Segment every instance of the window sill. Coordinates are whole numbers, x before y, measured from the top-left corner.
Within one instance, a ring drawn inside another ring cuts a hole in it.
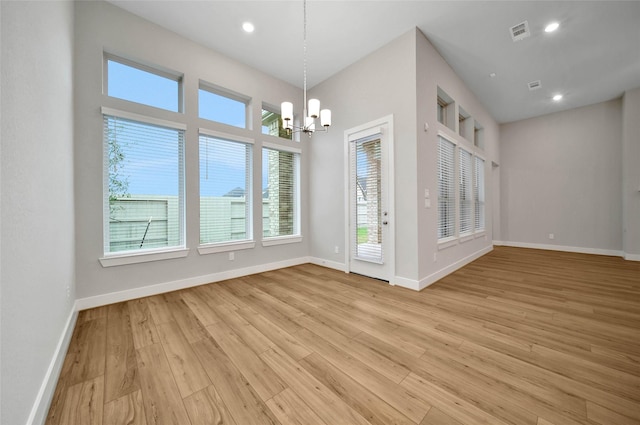
[[[262,240],[262,245],[263,247],[279,245],[285,244],[296,243],[302,242],[302,236],[298,235],[292,236],[285,236],[268,238]]]
[[[251,249],[255,247],[255,241],[242,241],[240,242],[232,242],[216,244],[207,244],[198,246],[198,251],[200,255],[203,255],[217,253],[247,249]]]
[[[458,238],[454,237],[449,237],[451,238],[442,239],[438,241],[438,250],[440,250],[445,249],[458,244]]]
[[[147,262],[158,261],[186,257],[190,250],[186,248],[177,248],[177,249],[149,251],[124,254],[118,254],[106,256],[98,259],[103,267],[109,267]]]
[[[483,229],[478,231],[474,234],[476,239],[477,238],[478,238],[486,236],[486,231]]]

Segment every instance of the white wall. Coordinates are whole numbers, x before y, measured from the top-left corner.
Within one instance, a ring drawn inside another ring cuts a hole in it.
[[[76,6],[75,99],[76,245],[78,298],[98,297],[120,291],[129,291],[127,295],[142,294],[147,286],[170,282],[197,283],[202,276],[250,268],[267,264],[278,264],[308,255],[308,197],[306,140],[297,145],[302,148],[301,193],[303,242],[262,248],[260,241],[262,226],[260,208],[254,215],[254,234],[257,240],[256,248],[235,252],[235,261],[229,261],[227,253],[200,255],[196,249],[199,239],[198,218],[199,214],[198,127],[204,127],[255,138],[254,165],[261,165],[261,143],[273,137],[261,135],[261,106],[263,101],[278,106],[283,100],[296,100],[302,97],[301,90],[234,61],[105,2],[78,2]],[[184,73],[185,110],[191,114],[160,112],[161,118],[186,123],[186,236],[189,255],[183,258],[103,268],[98,260],[103,254],[103,179],[102,175],[103,153],[101,105],[145,114],[149,108],[102,95],[103,51]],[[252,97],[253,130],[242,130],[201,120],[196,117],[199,79]],[[261,172],[254,166],[254,205],[261,206]]]
[[[344,265],[345,259],[344,150],[344,131],[392,114],[394,118],[395,172],[395,218],[396,240],[395,275],[413,280],[417,279],[416,188],[415,80],[415,31],[412,30],[386,45],[313,88],[310,95],[317,96],[321,101],[323,106],[332,110],[333,122],[328,133],[315,133],[310,144],[310,188],[311,198],[309,212],[312,239],[311,256]],[[334,253],[334,246],[339,246],[339,254]]]
[[[622,104],[622,134],[623,176],[623,186],[622,190],[623,200],[623,250],[626,258],[640,261],[640,118],[640,88],[624,93]]]
[[[315,87],[311,90],[325,105],[333,110],[334,122],[329,134],[315,134],[310,147],[311,155],[310,183],[311,203],[309,209],[312,240],[311,256],[340,264],[344,263],[344,131],[390,114],[394,116],[395,217],[396,269],[395,276],[412,288],[424,287],[453,270],[471,257],[492,248],[492,214],[491,161],[497,161],[499,129],[498,125],[418,29],[412,30]],[[485,127],[485,149],[479,153],[486,159],[487,196],[486,201],[486,238],[481,237],[439,250],[437,242],[437,130],[449,131],[458,141],[458,136],[438,123],[436,117],[437,89],[439,85]],[[430,189],[432,208],[424,208],[424,189]],[[340,254],[333,253],[334,246],[339,246]],[[424,123],[430,124],[429,132],[424,131]]]
[[[418,168],[416,197],[418,208],[419,254],[419,274],[420,288],[430,284],[474,258],[491,249],[493,233],[494,197],[499,195],[499,187],[494,187],[491,162],[499,163],[499,140],[500,134],[498,125],[485,108],[440,55],[422,32],[416,31],[417,59],[417,120],[416,131],[418,136],[417,153]],[[442,247],[438,247],[437,225],[438,211],[437,207],[438,193],[437,165],[438,151],[438,132],[442,132],[461,146],[485,159],[485,231],[473,238]],[[437,90],[440,86],[455,102],[455,117],[459,116],[457,111],[461,107],[483,126],[484,147],[479,149],[459,135],[457,130],[452,130],[437,121]],[[431,208],[424,207],[425,189],[430,191]],[[429,126],[428,132],[423,129],[426,122]]]
[[[72,74],[73,36],[73,2],[4,2],[0,4],[1,12],[2,49],[1,202],[2,229],[1,234],[1,328],[2,424],[20,425],[27,422],[72,311],[75,297],[74,256],[73,127]],[[45,388],[44,400],[33,422],[41,424],[48,402]],[[53,385],[58,372],[53,370]]]
[[[501,129],[502,238],[505,242],[544,245],[613,254],[619,254],[622,248],[622,185],[621,102],[620,99],[503,125]],[[553,241],[547,236],[551,233],[555,234]]]

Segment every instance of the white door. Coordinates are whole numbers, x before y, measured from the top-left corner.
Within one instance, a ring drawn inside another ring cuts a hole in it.
[[[345,141],[348,152],[348,191],[348,218],[347,262],[349,271],[383,280],[390,281],[394,272],[393,218],[392,189],[390,169],[391,164],[390,157],[392,138],[392,116],[345,132]]]

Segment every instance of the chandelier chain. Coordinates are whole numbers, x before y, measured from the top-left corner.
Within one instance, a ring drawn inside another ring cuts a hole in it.
[[[303,24],[303,83],[303,105],[304,115],[306,118],[307,93],[307,21],[306,0],[303,0],[303,17],[304,15]]]

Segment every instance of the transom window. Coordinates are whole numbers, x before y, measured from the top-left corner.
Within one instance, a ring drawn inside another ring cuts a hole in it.
[[[166,72],[112,56],[106,54],[105,58],[106,66],[106,92],[108,96],[167,110],[180,113],[182,109],[181,93],[182,76]]]
[[[205,119],[241,128],[247,128],[247,115],[248,105],[250,101],[248,97],[233,93],[202,82],[200,84],[198,101],[199,103],[199,117]]]
[[[262,110],[262,134],[265,134],[290,140],[292,140],[292,132],[287,133],[286,129],[283,126],[281,115],[279,112],[275,112],[275,108],[265,105],[263,105]]]

